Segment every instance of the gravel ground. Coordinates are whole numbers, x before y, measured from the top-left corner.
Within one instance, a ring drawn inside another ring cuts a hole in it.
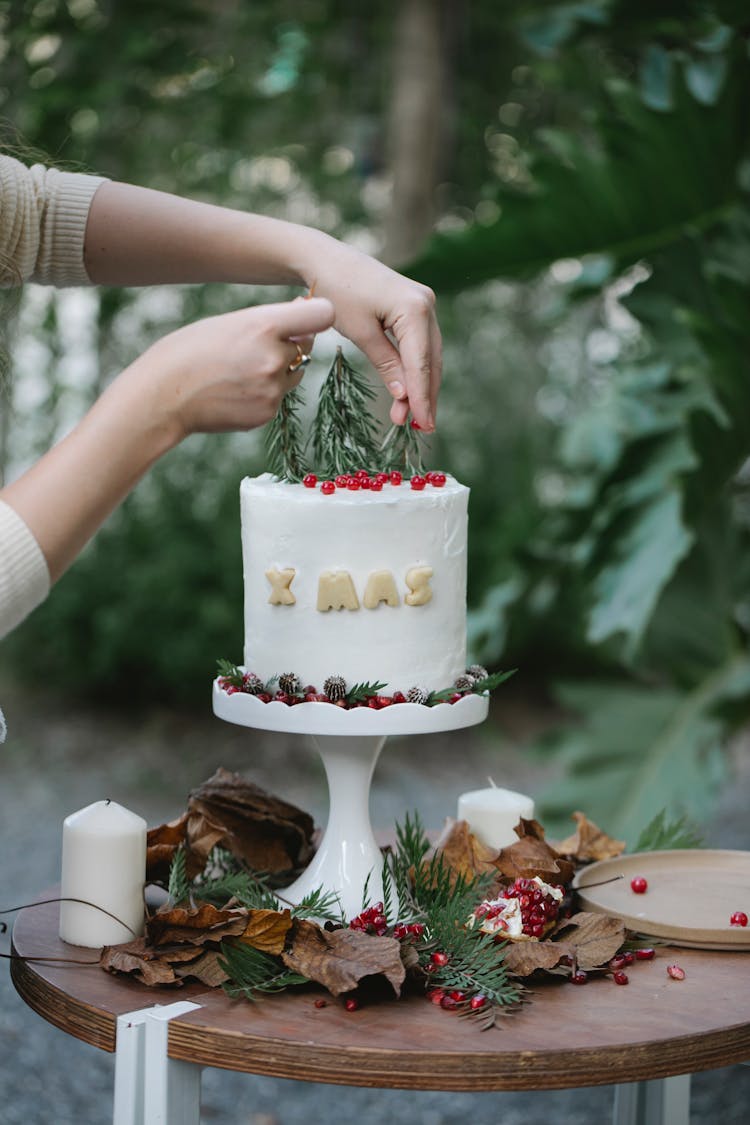
[[[267,735],[230,726],[208,715],[195,719],[157,711],[125,717],[73,710],[47,696],[22,697],[6,688],[1,693],[10,731],[2,761],[0,907],[22,902],[59,879],[61,822],[68,813],[106,795],[141,814],[154,825],[182,812],[188,792],[221,765],[245,774],[260,785],[302,806],[324,824],[328,795],[317,755],[297,736]],[[533,1093],[461,1094],[334,1087],[205,1070],[202,1085],[202,1122],[218,1125],[304,1125],[331,1117],[331,1097],[339,1099],[336,1114],[367,1125],[521,1125],[599,1125],[611,1119],[612,1088]],[[544,708],[509,695],[504,698],[502,722],[451,735],[389,741],[377,767],[372,790],[372,820],[376,826],[390,823],[417,808],[426,824],[437,825],[454,812],[458,792],[484,786],[489,774],[499,783],[533,794],[552,775],[524,757],[523,742],[543,720]],[[113,1057],[63,1034],[24,1006],[4,970],[0,976],[0,1125],[104,1125],[112,1119]],[[750,1100],[750,1065],[697,1074],[693,1080],[691,1125],[746,1125]],[[735,776],[707,830],[706,841],[710,846],[750,848],[747,810],[750,797],[750,755],[748,745],[736,747]]]

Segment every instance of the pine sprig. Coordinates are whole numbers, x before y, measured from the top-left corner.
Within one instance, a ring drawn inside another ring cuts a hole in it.
[[[376,682],[365,682],[357,683],[350,689],[346,693],[345,700],[348,704],[352,704],[365,701],[370,696],[374,696],[380,693],[386,685],[385,682]]]
[[[329,478],[363,469],[372,472],[378,470],[380,453],[377,438],[378,426],[369,405],[375,397],[375,391],[365,378],[352,367],[339,348],[320,392],[312,433],[312,448],[315,467],[320,476]]]
[[[291,908],[292,917],[303,919],[307,918],[318,921],[327,921],[341,925],[345,924],[342,907],[339,898],[334,892],[326,891],[322,888],[317,888],[310,892],[296,905]]]
[[[423,446],[424,438],[420,431],[412,427],[409,419],[402,425],[393,424],[386,433],[380,448],[380,457],[383,471],[388,472],[399,470],[406,476],[421,475],[424,471]]]
[[[230,998],[243,997],[250,1000],[257,1000],[257,993],[264,994],[282,991],[289,987],[309,983],[309,979],[300,974],[286,968],[279,959],[255,949],[245,943],[237,943],[226,941],[221,944],[222,956],[218,963],[230,979],[221,986]]]
[[[504,672],[499,671],[481,679],[475,681],[471,688],[471,692],[475,694],[482,694],[494,691],[497,687],[515,674],[518,669],[514,669]]]
[[[283,396],[277,413],[268,426],[266,432],[266,445],[267,457],[270,470],[279,479],[293,483],[300,483],[307,471],[304,456],[304,440],[299,415],[304,400],[302,388],[298,385]]]
[[[173,905],[177,905],[188,900],[191,896],[192,883],[187,873],[187,849],[181,846],[175,851],[170,868],[168,886],[169,901]]]
[[[638,852],[665,850],[699,848],[703,846],[703,840],[690,824],[685,815],[672,822],[668,822],[666,818],[666,810],[662,809],[646,826],[641,832],[633,851]]]
[[[243,672],[237,665],[225,659],[219,659],[217,662],[217,676],[226,681],[226,686],[232,686],[241,689],[243,685]]]

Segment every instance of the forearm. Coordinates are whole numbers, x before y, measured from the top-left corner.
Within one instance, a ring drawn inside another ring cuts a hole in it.
[[[86,231],[85,264],[89,276],[94,283],[112,285],[137,285],[211,282],[310,285],[315,277],[315,261],[337,242],[321,232],[295,224],[183,198],[127,184],[108,181],[100,186],[91,204]]]
[[[75,429],[18,479],[0,491],[0,496],[24,521],[36,539],[46,560],[52,583],[60,576],[99,527],[159,456],[175,444],[179,435],[150,401],[149,378],[141,360],[111,385]]]

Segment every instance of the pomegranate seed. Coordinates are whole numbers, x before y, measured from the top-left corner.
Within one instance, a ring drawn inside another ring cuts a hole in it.
[[[457,1002],[465,1001],[465,993],[461,990],[454,990],[450,992],[451,998]]]
[[[627,951],[623,953],[624,963],[627,965],[631,965],[635,960],[635,953],[632,951]]]
[[[321,484],[321,492],[326,495],[333,494],[336,490],[336,485],[333,481],[327,480]]]
[[[403,478],[402,473],[396,470],[395,470],[390,473],[390,483],[396,486],[401,485]]]
[[[629,979],[626,973],[620,970],[613,973],[613,979],[616,984],[621,985],[626,985],[629,983]]]
[[[730,918],[730,925],[742,927],[747,927],[748,923],[748,915],[743,911],[734,911]]]
[[[437,967],[443,967],[449,963],[449,955],[442,951],[437,951],[431,954],[431,962]]]
[[[484,1007],[487,1004],[486,997],[480,994],[471,998],[470,1003],[470,1009],[474,1010],[478,1010]]]
[[[431,974],[437,972],[439,967],[436,963],[430,961],[423,966],[424,971]]]
[[[327,1002],[324,998],[319,998],[314,1001],[314,1007],[318,1009],[326,1008]]]
[[[302,482],[305,487],[310,488],[315,488],[317,481],[317,476],[313,473],[307,473],[303,478]]]
[[[672,979],[680,981],[684,980],[686,975],[684,970],[678,964],[671,964],[667,966],[667,974]]]
[[[646,892],[648,888],[647,880],[641,876],[636,876],[631,881],[631,888],[634,893],[638,894],[642,894]]]
[[[350,997],[345,1000],[344,1004],[346,1011],[355,1011],[359,1009],[360,1005],[358,1000],[352,997]]]
[[[623,968],[627,963],[623,954],[617,954],[609,962],[609,968],[613,970],[618,970]]]
[[[654,958],[655,954],[655,950],[652,948],[641,948],[635,950],[635,956],[636,960],[650,960]]]
[[[451,995],[444,995],[440,1002],[441,1007],[446,1010],[454,1010],[457,1006],[457,1001],[453,999]]]
[[[427,994],[430,1001],[434,1004],[439,1005],[445,996],[444,990],[440,989],[430,989]]]
[[[587,984],[588,976],[586,972],[582,970],[577,970],[576,972],[572,973],[569,979],[572,984],[579,985]]]

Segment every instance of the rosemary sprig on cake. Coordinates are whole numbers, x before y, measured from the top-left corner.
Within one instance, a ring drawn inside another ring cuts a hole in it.
[[[372,472],[378,469],[379,452],[377,437],[377,423],[369,406],[376,396],[374,389],[344,356],[342,350],[338,348],[332,365],[320,391],[316,415],[312,430],[312,452],[316,469],[321,477],[332,478],[362,469]]]

